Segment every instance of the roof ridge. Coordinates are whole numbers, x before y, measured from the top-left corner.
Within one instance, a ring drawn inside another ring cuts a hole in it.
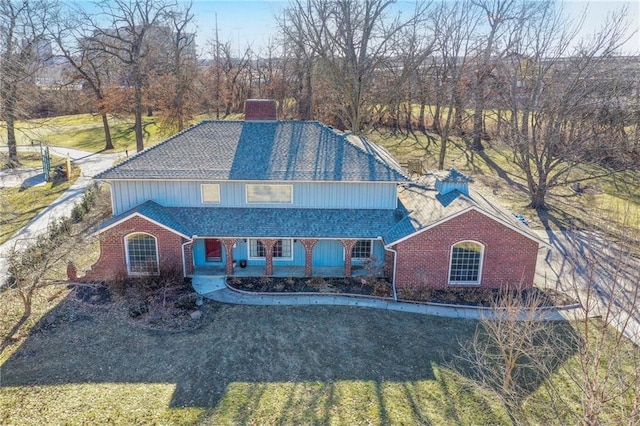
[[[375,155],[356,145],[356,144],[349,140],[349,136],[353,136],[362,140],[364,145],[366,140],[367,144],[383,149],[383,147],[376,143],[362,136],[353,134],[354,133],[340,132],[343,134],[338,134],[334,128],[323,123],[317,123],[328,128],[345,141],[351,146],[358,150],[366,155],[370,156],[377,162],[393,172],[401,176],[406,179],[410,180],[410,178],[380,158],[376,155]],[[387,154],[393,159],[395,158],[387,151]]]

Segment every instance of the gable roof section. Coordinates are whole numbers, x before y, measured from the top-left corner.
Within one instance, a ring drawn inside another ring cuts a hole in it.
[[[95,178],[108,180],[115,179],[133,180],[138,179],[265,180],[286,181],[400,182],[409,180],[398,163],[381,147],[363,138],[341,133],[317,122],[303,121],[253,122],[239,121],[205,121],[162,142],[99,174]]]
[[[158,225],[188,239],[192,237],[189,230],[176,220],[167,208],[160,205],[153,201],[147,201],[119,215],[111,218],[101,223],[94,233],[101,233],[135,216],[142,217]]]
[[[387,247],[409,238],[415,234],[425,231],[471,210],[477,211],[543,246],[548,244],[540,239],[511,214],[490,201],[483,195],[475,191],[470,191],[468,196],[457,190],[441,195],[434,187],[435,180],[433,175],[425,175],[414,183],[406,185],[399,189],[399,201],[407,212],[407,216],[385,232],[383,238]]]

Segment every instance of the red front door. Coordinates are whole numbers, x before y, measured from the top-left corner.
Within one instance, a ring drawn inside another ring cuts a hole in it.
[[[213,261],[221,261],[222,247],[220,240],[216,239],[205,239],[205,245],[206,261],[210,262]]]

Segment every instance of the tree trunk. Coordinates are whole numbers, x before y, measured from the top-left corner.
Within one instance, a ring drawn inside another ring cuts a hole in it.
[[[9,88],[5,91],[4,108],[4,112],[7,129],[7,142],[9,153],[9,157],[8,166],[12,168],[20,164],[17,151],[17,142],[15,134],[15,97],[14,95],[15,89]]]
[[[533,208],[537,210],[545,210],[547,209],[545,200],[547,192],[546,185],[542,184],[543,185],[538,185],[535,189],[530,192],[530,201],[529,207]]]
[[[134,92],[134,111],[135,119],[134,128],[136,140],[136,149],[138,153],[144,150],[144,146],[142,124],[143,105],[142,104],[142,81],[136,81]],[[135,80],[140,80],[137,76]]]
[[[108,117],[106,112],[103,111],[99,114],[101,114],[103,126],[105,137],[105,150],[115,149],[114,148],[110,132],[110,129],[108,121]]]

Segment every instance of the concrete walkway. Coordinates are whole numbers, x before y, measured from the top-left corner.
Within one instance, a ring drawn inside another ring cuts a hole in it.
[[[93,182],[92,177],[112,166],[116,160],[124,155],[124,153],[104,154],[88,152],[70,148],[50,147],[50,153],[62,157],[69,157],[81,170],[81,175],[74,184],[57,199],[35,217],[22,229],[0,246],[0,287],[4,284],[8,276],[7,270],[8,266],[7,256],[11,253],[14,247],[19,250],[25,247],[29,241],[45,232],[52,221],[70,215],[74,204],[81,199],[84,192]],[[40,152],[40,147],[26,146],[19,146],[17,151]],[[0,150],[7,151],[7,147],[3,146]]]
[[[241,291],[229,288],[225,283],[227,277],[222,276],[218,277],[210,277],[205,281],[194,282],[194,289],[205,298],[219,302],[234,304],[255,305],[272,305],[291,306],[314,305],[329,305],[373,308],[404,312],[473,320],[496,318],[496,312],[488,308],[429,303],[420,303],[397,301],[375,297],[312,293],[282,294],[257,293]],[[544,309],[539,311],[539,320],[558,321],[565,320],[568,313],[575,310],[578,306],[572,306],[564,309]]]

